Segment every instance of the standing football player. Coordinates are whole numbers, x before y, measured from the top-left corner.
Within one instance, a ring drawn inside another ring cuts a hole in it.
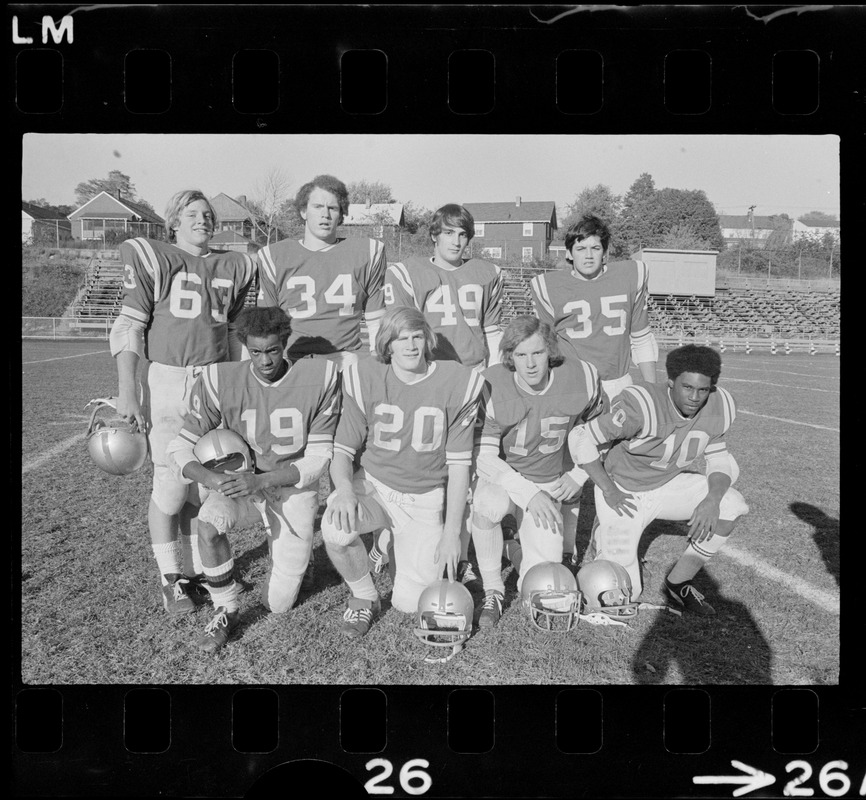
[[[367,552],[358,535],[384,528],[392,531],[395,567],[391,604],[402,612],[415,613],[421,593],[446,572],[453,581],[461,546],[459,540],[469,488],[474,429],[483,379],[478,372],[453,361],[434,361],[432,355],[436,340],[430,325],[418,309],[400,306],[387,310],[375,342],[376,356],[349,366],[342,374],[343,408],[335,439],[331,476],[334,487],[321,525],[327,552],[351,591],[341,630],[349,637],[364,636],[381,608],[379,595],[372,580]],[[354,457],[363,448],[360,471],[353,474]]]
[[[473,493],[471,518],[473,539],[485,589],[485,600],[478,624],[485,627],[497,624],[502,612],[504,589],[500,566],[503,547],[502,517],[511,512],[517,521],[522,557],[519,566],[518,592],[524,575],[536,564],[549,561],[559,562],[562,550],[562,526],[561,503],[579,495],[586,475],[579,468],[563,473],[563,453],[568,435],[576,424],[586,422],[602,412],[602,392],[596,368],[580,359],[564,359],[551,326],[530,315],[513,318],[505,330],[501,345],[501,362],[485,370],[486,383],[482,401],[483,426],[476,463],[478,478]]]
[[[119,385],[117,412],[147,432],[154,469],[148,520],[153,551],[161,577],[163,607],[171,614],[190,613],[195,606],[188,592],[189,578],[201,575],[201,563],[192,527],[197,505],[188,499],[188,486],[175,478],[166,462],[165,448],[180,428],[186,414],[192,383],[205,365],[241,358],[241,347],[234,332],[234,322],[256,277],[253,262],[246,254],[210,251],[209,243],[215,229],[216,215],[209,201],[198,189],[178,192],[167,205],[165,226],[168,242],[135,237],[120,244],[120,255],[124,268],[122,308],[110,332],[110,351],[116,359]],[[140,361],[144,361],[143,375],[137,376]]]
[[[423,313],[437,337],[432,357],[437,360],[454,360],[478,371],[498,361],[502,331],[500,326],[503,279],[500,266],[478,258],[463,258],[475,234],[474,219],[468,209],[456,204],[446,204],[434,212],[429,229],[434,251],[431,257],[414,257],[388,266],[384,287],[386,304],[390,307],[403,305],[416,308]],[[461,533],[461,551],[457,578],[467,583],[477,579],[468,556],[470,533],[467,525]],[[370,553],[375,563],[384,548],[381,540]]]
[[[737,463],[726,447],[725,436],[737,415],[734,400],[728,391],[717,385],[721,370],[720,354],[708,347],[687,344],[670,352],[666,358],[667,383],[627,386],[614,401],[610,411],[584,425],[577,426],[568,438],[572,456],[594,481],[598,524],[595,536],[598,557],[622,564],[631,578],[634,600],[640,595],[642,584],[637,554],[641,533],[655,519],[688,520],[688,546],[664,580],[664,591],[669,599],[689,612],[705,616],[716,613],[691,580],[728,539],[737,522],[749,509],[741,493],[732,487],[740,472]],[[706,475],[687,469],[702,454],[706,463]],[[598,457],[598,447],[615,442],[603,464]]]
[[[567,255],[565,267],[536,276],[529,282],[535,315],[552,326],[561,339],[563,354],[568,358],[573,354],[597,367],[608,404],[626,386],[632,383],[628,367],[633,359],[646,383],[655,383],[658,346],[649,325],[648,298],[648,272],[644,262],[631,260],[608,263],[608,253],[611,235],[609,226],[597,216],[585,215],[567,230],[565,241]],[[575,558],[574,547],[578,509],[575,503],[565,515],[566,528],[564,562],[573,566]]]
[[[207,653],[221,649],[239,622],[238,585],[233,577],[233,555],[227,533],[236,526],[266,520],[270,560],[269,570],[261,591],[262,604],[274,613],[286,612],[295,604],[312,551],[314,519],[318,508],[318,483],[333,453],[333,438],[339,414],[338,367],[326,359],[286,360],[283,355],[291,333],[291,321],[281,309],[270,307],[245,309],[237,319],[238,337],[249,353],[250,361],[214,364],[206,367],[193,387],[191,409],[178,436],[169,445],[170,462],[183,482],[200,484],[203,502],[199,514],[199,537],[204,571],[215,612],[198,644]],[[255,470],[224,473],[207,468],[195,456],[194,448],[204,434],[219,428],[237,433],[254,452]]]
[[[337,238],[338,227],[348,212],[348,190],[342,182],[330,175],[319,175],[299,188],[294,204],[305,224],[303,240],[282,240],[260,250],[260,290],[259,305],[281,307],[292,319],[293,331],[288,344],[288,357],[293,360],[308,356],[327,357],[341,366],[357,361],[362,348],[361,329],[365,320],[372,353],[379,323],[384,312],[382,286],[386,263],[386,252],[383,242],[370,238]]]

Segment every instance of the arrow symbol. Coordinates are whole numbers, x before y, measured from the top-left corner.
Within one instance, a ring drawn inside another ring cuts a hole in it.
[[[693,784],[744,784],[733,792],[733,796],[737,797],[757,790],[772,784],[776,781],[774,776],[735,760],[731,760],[731,765],[735,768],[749,774],[746,775],[714,776],[693,776]]]

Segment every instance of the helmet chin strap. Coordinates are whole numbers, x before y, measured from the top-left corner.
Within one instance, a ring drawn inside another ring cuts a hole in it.
[[[453,645],[451,654],[443,656],[436,656],[432,654],[427,654],[423,659],[424,663],[432,664],[439,663],[446,663],[463,650],[465,644],[461,641]]]

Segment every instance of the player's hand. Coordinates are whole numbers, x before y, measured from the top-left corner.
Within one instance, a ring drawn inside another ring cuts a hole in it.
[[[454,582],[456,575],[456,570],[460,554],[460,539],[459,534],[455,536],[443,533],[434,552],[433,561],[442,568],[447,568],[448,581]]]
[[[123,418],[126,422],[136,427],[138,431],[146,432],[146,422],[138,397],[134,394],[127,394],[120,392],[116,400],[116,410],[119,416]]]
[[[527,505],[527,510],[531,515],[537,527],[547,529],[552,533],[557,534],[561,532],[562,520],[561,514],[555,501],[544,491],[539,491],[532,498]]]
[[[628,516],[632,518],[637,507],[632,495],[621,491],[618,487],[614,486],[608,491],[602,493],[606,504],[620,516],[624,513]]]
[[[334,491],[328,499],[325,515],[326,522],[334,525],[339,531],[350,532],[358,530],[358,497],[352,489],[340,489]]]
[[[571,476],[566,473],[560,476],[560,478],[554,483],[553,487],[546,490],[551,496],[555,500],[565,503],[572,502],[578,499],[581,495],[583,486],[575,481]]]
[[[708,496],[697,505],[689,521],[689,538],[698,543],[710,538],[714,533],[718,524],[720,511],[719,503]]]
[[[250,496],[262,488],[262,480],[260,476],[252,472],[227,472],[222,475],[218,482],[218,490],[225,496],[234,499]]]

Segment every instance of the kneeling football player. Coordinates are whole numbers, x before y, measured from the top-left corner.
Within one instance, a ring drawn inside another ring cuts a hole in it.
[[[238,586],[233,577],[233,556],[227,534],[232,528],[264,520],[268,535],[270,569],[261,590],[262,602],[273,613],[287,612],[295,603],[312,550],[313,526],[318,504],[318,482],[331,457],[339,409],[338,367],[330,360],[308,359],[292,362],[283,357],[291,330],[291,320],[280,308],[246,308],[238,318],[238,336],[249,352],[250,361],[214,364],[205,368],[193,388],[191,411],[169,449],[175,470],[184,481],[200,483],[203,501],[199,516],[199,542],[207,585],[216,611],[198,645],[209,653],[221,649],[239,620]],[[221,426],[240,435],[254,453],[255,470],[224,473],[206,468],[195,456],[195,446],[205,434]]]
[[[386,312],[375,341],[375,357],[350,365],[342,374],[344,403],[335,438],[330,476],[334,486],[322,523],[322,533],[329,556],[351,591],[341,629],[349,638],[365,635],[381,607],[378,592],[372,580],[367,552],[359,534],[386,528],[392,531],[396,566],[391,603],[398,610],[414,614],[423,590],[442,577],[445,568],[453,581],[460,551],[460,533],[468,495],[474,426],[483,379],[479,373],[454,361],[432,361],[435,336],[421,310],[397,305]],[[360,470],[354,472],[354,458],[361,450]]]

